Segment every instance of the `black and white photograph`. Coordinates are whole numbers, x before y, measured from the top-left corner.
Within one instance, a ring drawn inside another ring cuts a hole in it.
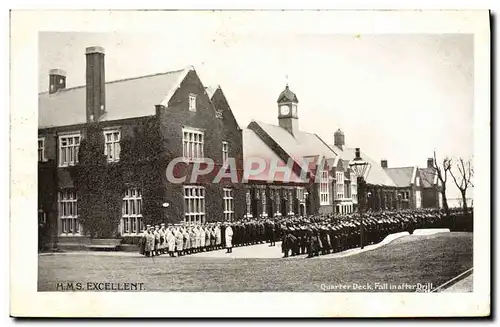
[[[29,120],[37,129],[37,162],[34,158],[34,130],[24,135],[31,156],[14,164],[30,166],[29,187],[30,206],[22,220],[32,229],[37,215],[36,256],[32,278],[37,296],[69,299],[70,294],[96,298],[125,295],[137,298],[153,291],[176,301],[172,296],[230,296],[234,294],[284,296],[296,301],[301,295],[369,297],[373,307],[377,296],[397,296],[398,300],[419,292],[419,301],[425,302],[439,296],[473,295],[489,286],[489,253],[478,257],[478,247],[489,252],[489,163],[481,159],[489,157],[489,94],[476,91],[489,73],[489,34],[478,36],[476,28],[446,27],[443,32],[426,30],[425,12],[413,12],[411,28],[391,31],[370,30],[378,12],[350,13],[360,28],[336,29],[327,24],[342,12],[316,11],[236,11],[108,12],[92,12],[87,21],[75,11],[66,16],[82,19],[84,27],[100,21],[107,29],[78,29],[68,22],[65,28],[35,30],[33,85],[38,97]],[[375,309],[330,313],[324,306],[321,313],[312,311],[305,315],[365,316],[382,314]],[[488,12],[463,12],[470,20],[441,20],[445,22],[476,22],[488,31]],[[95,312],[81,307],[81,311],[67,311],[64,316],[112,315],[122,311]],[[483,296],[471,315],[489,315]],[[161,21],[157,28],[143,28],[140,22]],[[52,11],[51,25],[66,13]],[[441,12],[428,14],[432,25]],[[17,134],[27,127],[17,120]],[[399,17],[392,11],[386,21]],[[414,316],[426,314],[415,309]]]

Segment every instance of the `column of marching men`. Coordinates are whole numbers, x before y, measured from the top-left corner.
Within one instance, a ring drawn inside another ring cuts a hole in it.
[[[281,250],[284,257],[306,254],[310,257],[343,251],[361,246],[361,234],[363,234],[363,246],[378,243],[390,234],[407,231],[411,234],[415,229],[424,228],[446,228],[472,231],[472,212],[467,216],[459,209],[451,209],[448,216],[442,210],[432,209],[419,209],[394,212],[386,211],[344,215],[321,215],[302,217],[279,217],[260,219],[246,219],[233,222],[199,223],[164,224],[153,226],[147,225],[140,240],[140,253],[149,256],[167,255],[174,257],[215,250],[226,249],[226,253],[231,253],[233,247],[246,246],[267,243],[271,246],[275,246],[277,240],[281,240]]]

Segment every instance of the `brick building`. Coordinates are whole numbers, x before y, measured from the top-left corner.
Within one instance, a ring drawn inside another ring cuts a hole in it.
[[[347,163],[341,160],[335,151],[323,140],[316,134],[303,131],[299,128],[298,97],[286,86],[285,90],[280,94],[277,101],[278,117],[278,126],[261,122],[253,121],[243,131],[245,173],[249,172],[250,164],[260,160],[265,163],[265,169],[255,174],[248,173],[248,178],[246,198],[247,202],[246,215],[250,217],[261,217],[314,214],[321,213],[349,213],[353,211],[356,200],[357,188]],[[271,167],[280,167],[277,172]]]
[[[66,73],[58,68],[49,72],[50,90],[39,94],[38,151],[38,179],[39,217],[46,220],[53,236],[84,238],[86,234],[79,219],[79,191],[70,170],[79,164],[79,154],[80,142],[85,139],[86,125],[98,122],[103,131],[104,153],[109,165],[120,164],[121,140],[135,138],[136,127],[146,120],[153,120],[159,127],[163,149],[158,155],[165,163],[177,158],[182,158],[183,171],[190,171],[195,164],[207,158],[213,159],[216,170],[223,166],[228,157],[234,158],[238,170],[242,171],[242,133],[220,88],[205,88],[193,67],[174,71],[114,81],[105,81],[105,50],[100,47],[88,47],[86,51],[86,86],[66,88]],[[162,191],[160,205],[166,206],[159,217],[149,217],[149,221],[163,222],[231,220],[244,214],[245,191],[243,185],[226,181],[222,183],[204,183],[199,181],[178,183],[169,181],[164,171],[155,173],[161,177]],[[145,196],[140,184],[130,185],[127,180],[122,180],[127,187],[122,200],[122,219],[116,228],[119,236],[136,235],[143,229],[144,219],[142,209],[149,199]]]
[[[442,207],[439,193],[440,187],[436,174],[432,167],[433,159],[429,158],[427,162],[427,167],[422,169],[417,166],[403,167],[389,167],[387,159],[382,159],[379,164],[368,156],[366,153],[360,152],[360,156],[369,164],[365,174],[366,188],[365,192],[367,196],[365,206],[371,210],[397,210],[427,208],[438,208]],[[339,129],[334,135],[334,144],[330,146],[342,159],[347,164],[356,157],[355,149],[351,148],[345,148],[345,134]]]

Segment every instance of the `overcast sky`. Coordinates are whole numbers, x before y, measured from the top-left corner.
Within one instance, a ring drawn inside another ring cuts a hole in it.
[[[106,51],[106,77],[107,81],[178,69],[192,64],[205,85],[220,84],[241,127],[246,127],[251,120],[277,124],[277,98],[287,81],[299,100],[299,125],[301,130],[318,133],[328,143],[333,143],[333,133],[340,127],[345,133],[347,147],[359,147],[376,161],[386,157],[390,167],[419,165],[424,167],[435,148],[439,155],[471,157],[473,153],[473,75],[474,65],[472,36],[465,34],[404,35],[308,34],[287,33],[285,28],[279,33],[251,33],[251,27],[241,32],[237,20],[212,21],[208,19],[203,29],[192,27],[190,19],[183,19],[157,33],[39,33],[39,91],[48,90],[48,72],[52,67],[67,70],[67,87],[83,85],[85,81],[85,47],[96,45],[103,46]]]

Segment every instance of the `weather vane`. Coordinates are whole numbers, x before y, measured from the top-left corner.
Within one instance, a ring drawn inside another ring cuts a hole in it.
[[[285,75],[286,81],[286,86],[288,86],[289,85],[288,80],[288,74]]]

